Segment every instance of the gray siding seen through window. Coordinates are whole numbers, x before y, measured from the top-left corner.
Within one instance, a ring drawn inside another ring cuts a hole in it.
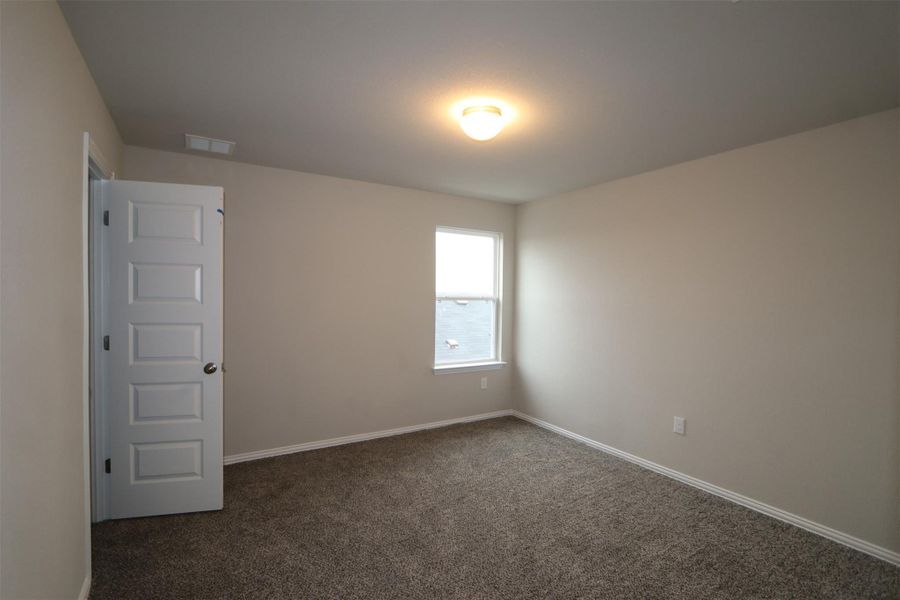
[[[447,300],[436,300],[435,324],[435,364],[439,364],[493,360],[495,345],[494,334],[495,300]]]

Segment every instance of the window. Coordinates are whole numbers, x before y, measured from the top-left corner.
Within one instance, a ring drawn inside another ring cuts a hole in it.
[[[436,368],[462,367],[500,363],[499,331],[500,317],[501,236],[497,233],[438,228],[436,232],[436,290],[435,313],[435,346],[434,363]]]

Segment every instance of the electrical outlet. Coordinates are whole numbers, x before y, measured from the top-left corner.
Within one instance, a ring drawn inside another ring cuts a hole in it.
[[[685,418],[676,416],[673,423],[673,432],[680,435],[685,435],[686,420]]]
[[[488,378],[486,377],[482,377],[481,379],[480,386],[482,390],[486,390],[488,386]]]

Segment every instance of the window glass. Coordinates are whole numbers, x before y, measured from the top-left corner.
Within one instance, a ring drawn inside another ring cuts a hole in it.
[[[438,231],[436,235],[436,296],[493,297],[495,289],[494,256],[496,238],[492,236],[464,234]]]
[[[494,338],[495,326],[496,303],[492,300],[445,300],[436,300],[435,324],[435,363],[476,362],[494,359],[495,340]]]
[[[435,365],[462,364],[499,360],[496,333],[498,329],[499,307],[497,261],[500,239],[499,234],[459,232],[439,229],[436,233],[435,353]]]

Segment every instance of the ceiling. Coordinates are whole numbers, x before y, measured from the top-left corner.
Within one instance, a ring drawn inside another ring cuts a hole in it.
[[[509,202],[528,201],[898,106],[900,4],[896,2],[699,3],[587,2],[66,2],[61,7],[126,144],[183,152],[185,132],[237,141],[233,160],[335,176]],[[470,95],[499,97],[516,107],[517,116],[495,140],[483,144],[465,138],[449,111],[455,102]]]

